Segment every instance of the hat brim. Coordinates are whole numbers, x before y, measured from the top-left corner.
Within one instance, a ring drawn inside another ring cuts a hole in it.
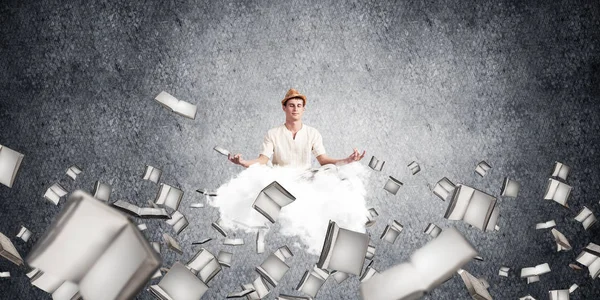
[[[305,105],[306,101],[306,96],[303,95],[298,93],[299,94],[293,94],[286,97],[281,101],[282,105],[284,105],[286,101],[291,99],[298,98],[302,99]]]

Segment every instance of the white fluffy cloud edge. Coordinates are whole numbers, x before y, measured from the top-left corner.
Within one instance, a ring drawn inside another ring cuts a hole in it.
[[[358,162],[331,168],[321,168],[319,172],[313,173],[309,170],[286,167],[270,166],[255,164],[244,170],[216,190],[217,196],[209,198],[208,204],[219,209],[222,227],[229,230],[243,230],[247,232],[255,232],[259,228],[271,223],[251,206],[263,188],[274,181],[278,182],[295,197],[295,201],[281,209],[277,222],[280,235],[298,237],[305,246],[305,250],[310,254],[319,255],[322,248],[329,220],[335,221],[340,227],[350,230],[364,233],[367,219],[366,195],[365,184],[368,180],[370,173],[369,169]]]

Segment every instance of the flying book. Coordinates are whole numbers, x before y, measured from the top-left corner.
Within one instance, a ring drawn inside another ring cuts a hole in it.
[[[231,252],[223,251],[219,251],[217,258],[219,264],[226,267],[231,267],[232,259],[233,255]]]
[[[442,229],[435,224],[431,223],[430,222],[424,231],[424,233],[425,233],[435,238],[442,232]]]
[[[163,239],[169,248],[170,249],[181,255],[182,253],[183,255],[183,251],[181,247],[177,241],[167,233],[163,233],[162,235]]]
[[[234,298],[238,298],[245,297],[250,294],[256,291],[255,290],[252,286],[251,288],[245,289],[239,292],[235,292],[229,293],[226,297],[227,299]]]
[[[161,300],[196,300],[201,299],[204,294],[208,289],[208,286],[200,279],[193,274],[179,262],[176,262],[169,270],[157,285],[151,285],[149,289],[152,295]]]
[[[190,203],[190,208],[203,208],[204,206],[204,204],[200,203],[192,203],[191,205]]]
[[[538,277],[541,275],[545,274],[550,272],[551,270],[548,263],[543,263],[545,264],[541,264],[534,267],[530,267],[522,268],[521,271],[520,276],[521,278]]]
[[[78,285],[82,297],[87,300],[104,299],[130,299],[135,297],[160,266],[162,262],[160,257],[130,219],[84,192],[79,190],[72,193],[62,210],[45,233],[34,246],[26,260],[28,264],[65,281],[69,281]]]
[[[373,245],[369,244],[367,248],[367,252],[365,256],[366,259],[371,260],[374,258],[376,247]]]
[[[148,180],[153,182],[157,184],[160,179],[162,172],[161,170],[152,166],[148,165],[146,165],[145,171],[143,177],[144,180]]]
[[[107,202],[109,201],[111,190],[112,192],[112,188],[110,185],[99,182],[101,181],[96,181],[94,187],[93,194],[94,198]]]
[[[267,282],[273,287],[277,286],[279,282],[283,277],[290,267],[282,260],[277,256],[275,254],[271,254],[258,266],[255,269],[258,274]]]
[[[412,175],[414,175],[418,173],[421,169],[418,163],[414,161],[412,161],[412,162],[408,164],[408,167],[411,172]]]
[[[539,223],[536,224],[535,229],[537,230],[542,229],[546,229],[551,228],[556,226],[556,224],[554,220],[550,220],[550,221]]]
[[[593,213],[590,209],[585,206],[583,208],[575,218],[576,221],[581,222],[583,226],[586,231],[590,226],[591,226],[597,222],[597,220]]]
[[[208,284],[212,278],[220,272],[222,268],[218,260],[212,253],[202,247],[189,262],[185,266],[193,273],[199,276],[202,281]]]
[[[337,271],[335,271],[331,273],[331,274],[338,284],[344,281],[348,278],[349,278],[349,274],[343,272]]]
[[[483,281],[475,277],[467,271],[460,269],[458,273],[463,281],[471,297],[476,300],[493,300],[487,289],[488,286]]]
[[[265,236],[266,232],[263,230],[258,230],[257,234],[256,245],[256,250],[258,254],[264,253],[265,249]]]
[[[381,161],[379,160],[374,156],[373,155],[368,165],[370,168],[376,171],[382,171],[382,169],[385,163],[385,161]]]
[[[530,295],[525,295],[527,296],[521,297],[520,296],[519,300],[536,300],[535,298]]]
[[[177,99],[173,96],[166,92],[163,91],[155,97],[155,100],[169,109],[174,112],[180,115],[191,119],[195,119],[196,114],[197,110],[197,106],[193,104]]]
[[[67,192],[60,184],[56,183],[47,189],[44,195],[44,198],[56,205],[58,205],[59,200],[67,194]]]
[[[293,256],[293,254],[289,248],[285,245],[277,249],[274,253],[274,255],[278,257],[280,260],[284,261]]]
[[[178,211],[176,211],[171,215],[171,219],[166,220],[166,223],[171,226],[172,226],[178,236],[189,224],[190,223],[188,221],[183,214]]]
[[[493,229],[497,220],[498,213],[493,214],[496,207],[496,198],[491,195],[467,186],[458,184],[455,188],[447,210],[444,217],[450,220],[462,220],[465,222],[482,230]],[[489,228],[490,219],[493,221],[493,225]]]
[[[567,251],[572,249],[572,248],[569,242],[565,236],[560,232],[554,228],[551,231],[557,245],[557,252],[560,251]]]
[[[0,272],[0,278],[7,278],[11,277],[10,274],[10,272]]]
[[[0,145],[0,183],[1,183],[10,188],[11,188],[13,184],[21,163],[24,155],[5,146]]]
[[[569,289],[568,292],[569,290],[569,294],[573,293],[579,286],[576,284],[572,284]]]
[[[197,242],[192,242],[192,245],[200,245],[212,240],[212,238],[205,238]]]
[[[589,243],[577,257],[576,260],[579,263],[586,266],[592,279],[596,279],[600,273],[600,246],[593,243]]]
[[[376,223],[376,217],[379,215],[375,208],[369,208],[368,210],[367,219],[368,219],[366,223],[365,224],[366,227],[369,227]]]
[[[394,220],[391,225],[386,225],[386,226],[380,238],[389,243],[393,244],[403,229],[403,227],[398,221]]]
[[[556,161],[555,164],[553,171],[551,176],[557,178],[561,179],[564,181],[566,181],[571,169],[569,166],[563,164],[563,163]]]
[[[478,253],[457,229],[451,228],[445,230],[435,239],[413,253],[409,262],[396,265],[374,276],[367,281],[360,283],[360,295],[363,300],[385,300],[408,299],[417,299],[447,280],[459,269],[475,257]]]
[[[404,184],[391,176],[390,175],[384,187],[384,189],[394,195],[398,192],[399,188]]]
[[[244,245],[244,242],[242,238],[225,238],[223,242],[223,245],[236,246]]]
[[[433,193],[437,196],[444,201],[451,195],[455,188],[455,184],[451,182],[448,178],[444,177],[442,179],[437,182],[433,190]]]
[[[317,268],[341,271],[347,273],[356,275],[360,274],[364,263],[369,243],[369,236],[365,233],[356,232],[339,227],[335,222],[330,219],[323,246],[317,266]]]
[[[501,195],[504,196],[515,198],[517,197],[520,187],[520,183],[505,176],[501,190]]]
[[[227,233],[224,231],[222,223],[222,219],[219,219],[215,222],[211,223],[211,226],[222,235],[225,237],[227,237]]]
[[[17,237],[21,238],[23,241],[27,242],[29,239],[32,233],[28,229],[23,226],[21,226],[21,228],[18,234],[17,233]]]
[[[1,256],[7,259],[13,263],[19,266],[23,264],[23,260],[12,242],[8,237],[1,233],[0,234],[0,256]]]
[[[362,283],[366,282],[374,276],[379,274],[379,272],[371,266],[373,261],[371,261],[371,262],[367,267],[364,272],[360,275],[359,280]]]
[[[552,300],[569,300],[570,298],[570,294],[568,289],[563,289],[565,290],[550,290],[549,293],[549,299]]]
[[[166,206],[171,208],[174,210],[178,210],[181,201],[183,196],[183,191],[179,189],[169,185],[161,183],[155,202],[156,204]]]
[[[275,223],[277,219],[281,209],[285,206],[293,202],[296,198],[291,194],[282,186],[276,181],[273,181],[273,182],[265,187],[261,191],[258,195],[252,206],[254,209],[260,213],[272,223]]]
[[[504,277],[508,277],[508,275],[510,268],[506,267],[502,266],[504,267],[501,267],[499,271],[499,275]]]
[[[572,189],[571,185],[566,184],[554,179],[550,178],[546,190],[544,197],[545,200],[553,200],[558,203],[568,208],[567,201],[569,196]]]
[[[72,180],[76,180],[77,175],[78,175],[83,172],[82,171],[81,168],[76,165],[71,165],[66,171],[66,175],[72,179]]]
[[[486,175],[487,173],[491,168],[491,166],[485,161],[481,161],[476,165],[475,172],[482,177]]]
[[[111,204],[114,208],[136,217],[143,218],[170,219],[170,216],[164,208],[156,208],[146,207],[142,208],[130,203],[120,200],[119,200]]]
[[[213,196],[211,197],[217,196],[217,193],[215,192],[210,192],[205,188],[203,189],[198,189],[196,190],[197,192],[202,194],[208,197],[209,197]]]
[[[314,298],[310,297],[295,296],[284,294],[279,294],[279,295],[276,300],[314,300],[312,299]]]
[[[229,151],[224,148],[219,146],[216,146],[212,149],[214,150],[220,154],[225,156],[229,156],[230,155],[230,151]]]
[[[302,277],[296,289],[297,290],[311,297],[316,297],[316,295],[329,276],[329,273],[321,269],[316,266],[311,270],[306,271]]]

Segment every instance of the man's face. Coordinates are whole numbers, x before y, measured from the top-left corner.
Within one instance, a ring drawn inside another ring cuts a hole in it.
[[[303,104],[304,103],[302,99],[291,99],[286,102],[286,104],[283,108],[284,111],[286,115],[286,120],[290,120],[297,121],[301,120],[303,114],[305,110],[305,108]]]

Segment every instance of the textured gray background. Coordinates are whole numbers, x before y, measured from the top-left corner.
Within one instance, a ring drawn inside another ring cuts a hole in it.
[[[163,247],[164,266],[187,260],[200,248],[190,243],[205,237],[216,238],[204,246],[215,254],[221,249],[234,252],[233,264],[214,278],[204,299],[220,299],[256,277],[253,268],[277,247],[297,241],[269,232],[267,253],[254,254],[254,235],[236,234],[248,243],[241,247],[221,246],[222,239],[208,225],[219,217],[215,208],[190,209],[189,203],[205,200],[194,189],[215,188],[242,170],[211,150],[217,144],[252,158],[257,155],[264,132],[284,120],[279,101],[291,86],[309,97],[304,122],[321,130],[329,155],[345,158],[354,146],[367,151],[365,165],[372,154],[387,161],[383,171],[370,176],[368,203],[381,213],[377,223],[369,230],[377,247],[374,267],[380,271],[407,260],[410,254],[431,239],[421,232],[430,221],[442,227],[456,226],[472,242],[486,261],[468,263],[466,270],[491,282],[490,293],[496,299],[514,299],[529,293],[538,299],[548,299],[547,290],[568,288],[573,282],[580,285],[572,299],[600,298],[600,284],[590,279],[586,269],[574,272],[567,266],[588,242],[600,243],[600,225],[586,232],[573,218],[585,204],[600,216],[598,155],[600,120],[600,5],[598,1],[494,1],[427,3],[421,1],[322,3],[318,1],[232,1],[227,3],[208,1],[133,1],[113,2],[2,1],[0,8],[0,87],[0,143],[26,155],[12,189],[0,185],[0,231],[11,237],[17,248],[25,257],[65,202],[56,207],[41,197],[53,182],[60,182],[70,191],[77,189],[91,190],[96,179],[113,184],[112,200],[123,199],[142,205],[155,196],[158,186],[141,178],[146,163],[163,169],[162,182],[182,187],[185,193],[181,209],[192,224],[177,238],[186,252],[181,256]],[[444,176],[498,196],[504,175],[521,182],[519,198],[499,198],[501,231],[488,233],[442,217],[447,206],[430,192],[428,187]],[[0,258],[0,271],[10,271],[13,277],[0,280],[0,299],[50,299],[49,295],[30,285],[22,269]],[[572,167],[570,210],[541,199],[555,159]],[[268,298],[273,300],[278,293],[292,293],[303,272],[317,262],[317,257],[295,251],[288,274]],[[182,100],[199,105],[195,121],[170,113],[152,99],[163,89]],[[357,299],[358,279],[353,277],[339,285],[330,279],[318,294],[318,299]],[[467,291],[458,275],[432,292],[425,299],[469,299]],[[535,223],[555,219],[574,249],[557,253],[550,232],[533,230]],[[552,271],[530,286],[518,277],[519,269],[549,261]],[[395,245],[386,244],[377,237],[393,218],[406,226]],[[150,228],[144,233],[150,241],[161,241],[160,234],[173,230],[161,221],[146,221]],[[406,184],[395,197],[380,188],[390,174]],[[494,168],[482,179],[472,171],[479,160],[487,160]],[[63,173],[70,164],[79,164],[85,172],[73,182]],[[35,234],[27,244],[14,237],[22,224]],[[405,166],[415,159],[424,169],[413,177]],[[496,275],[501,265],[512,267],[509,279]],[[152,299],[149,293],[142,290],[138,299]]]

